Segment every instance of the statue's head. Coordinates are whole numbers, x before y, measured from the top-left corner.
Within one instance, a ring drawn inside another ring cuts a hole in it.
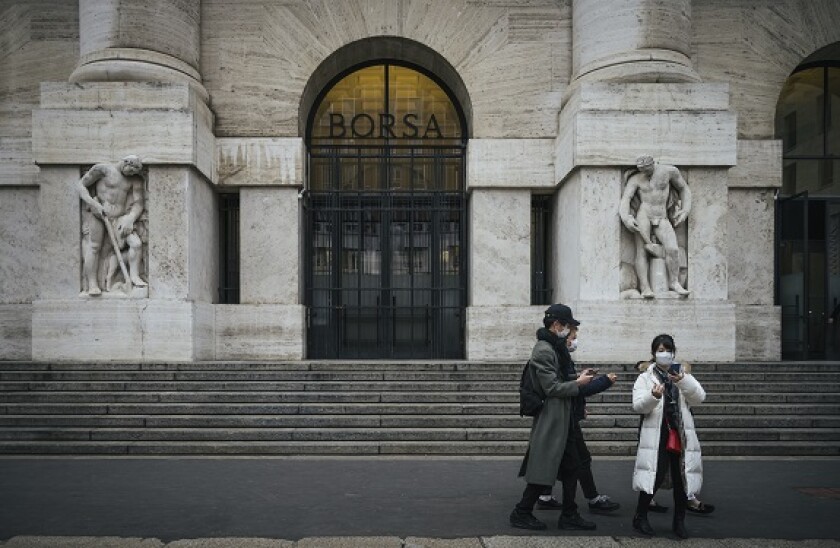
[[[636,158],[636,167],[642,172],[648,175],[652,174],[654,170],[655,163],[653,157],[649,155],[644,155]]]
[[[120,165],[120,171],[126,176],[134,176],[140,174],[143,166],[140,157],[135,155],[128,155],[121,160]]]

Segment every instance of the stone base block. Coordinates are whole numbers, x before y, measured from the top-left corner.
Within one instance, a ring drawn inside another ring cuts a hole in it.
[[[214,321],[214,310],[211,304],[141,299],[107,300],[80,299],[76,300],[43,300],[34,302],[32,318],[32,359],[39,361],[85,361],[98,362],[121,361],[186,361],[213,359]]]
[[[736,318],[736,359],[740,361],[777,361],[781,359],[781,307],[769,305],[737,305],[735,310]]]
[[[23,361],[30,360],[32,356],[32,341],[31,337],[32,313],[32,304],[0,304],[0,360],[12,360]]]
[[[576,362],[596,362],[631,363],[650,357],[650,343],[657,334],[666,333],[674,336],[680,358],[690,362],[733,362],[736,358],[736,318],[735,305],[726,302],[681,300],[653,301],[648,302],[626,301],[613,302],[583,301],[569,303],[580,323],[579,347],[574,356]],[[467,360],[527,360],[534,343],[536,330],[542,326],[543,313],[547,305],[526,307],[471,307],[467,309]]]
[[[247,304],[215,305],[215,352],[217,360],[299,360],[304,357],[305,339],[305,307],[301,305]]]

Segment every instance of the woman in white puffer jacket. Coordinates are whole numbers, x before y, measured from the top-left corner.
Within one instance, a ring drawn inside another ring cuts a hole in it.
[[[654,535],[653,531],[647,519],[648,505],[670,471],[675,503],[673,531],[680,538],[688,538],[684,523],[686,508],[686,490],[693,493],[700,492],[702,485],[702,468],[701,451],[690,408],[704,402],[705,392],[697,380],[691,375],[673,368],[676,348],[672,337],[666,334],[655,337],[650,348],[656,365],[639,375],[633,387],[633,410],[644,416],[641,428],[633,479],[633,488],[640,493],[633,521],[633,528],[646,535]],[[667,447],[670,429],[675,429],[679,447]]]

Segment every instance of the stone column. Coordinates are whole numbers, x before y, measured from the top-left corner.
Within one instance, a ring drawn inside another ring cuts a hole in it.
[[[207,103],[209,95],[201,83],[199,71],[200,47],[200,0],[175,0],[152,2],[129,0],[80,0],[79,22],[80,34],[80,61],[69,82],[114,81],[132,81],[186,83]]]
[[[573,83],[584,81],[629,82],[694,82],[700,79],[690,62],[691,0],[573,0]]]

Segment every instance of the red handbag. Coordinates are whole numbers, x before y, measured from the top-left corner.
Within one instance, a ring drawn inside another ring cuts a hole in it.
[[[682,449],[681,444],[679,433],[677,429],[670,428],[666,448],[669,452],[680,453]]]

